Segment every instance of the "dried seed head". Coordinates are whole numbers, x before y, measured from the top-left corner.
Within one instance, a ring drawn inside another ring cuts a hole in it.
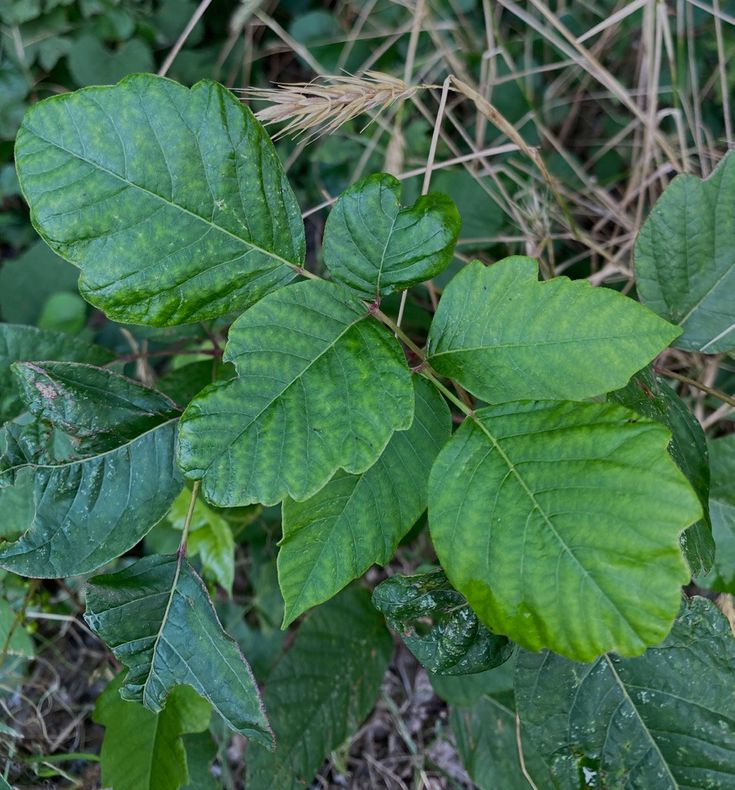
[[[292,134],[296,136],[308,133],[309,139],[333,132],[349,120],[369,110],[383,111],[396,101],[409,98],[418,90],[420,86],[410,86],[398,78],[375,71],[367,71],[363,77],[339,76],[322,77],[308,83],[279,84],[276,89],[265,89],[251,88],[240,91],[244,99],[268,101],[271,105],[258,111],[255,116],[266,125],[282,122],[287,123],[275,137]]]

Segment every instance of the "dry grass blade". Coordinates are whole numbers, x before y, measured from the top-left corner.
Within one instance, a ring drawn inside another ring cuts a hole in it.
[[[412,97],[421,86],[410,86],[401,79],[375,71],[367,71],[363,77],[343,76],[326,76],[307,83],[292,83],[280,84],[274,89],[251,88],[240,91],[243,97],[250,100],[270,102],[268,106],[258,111],[255,116],[265,124],[282,123],[286,124],[275,136],[308,134],[308,138],[312,139],[335,131],[345,123],[361,114],[372,111],[382,112],[395,102]]]

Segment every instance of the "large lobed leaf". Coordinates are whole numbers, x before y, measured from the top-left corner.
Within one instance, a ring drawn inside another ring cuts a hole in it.
[[[222,86],[208,80],[189,89],[167,79],[138,73],[113,86],[93,87],[53,97],[32,106],[26,114],[16,142],[15,159],[21,188],[29,204],[33,224],[52,249],[82,269],[79,287],[83,296],[113,319],[134,323],[169,325],[210,318],[243,308],[293,278],[304,257],[305,243],[299,208],[269,138],[250,111]]]
[[[680,348],[714,354],[735,349],[735,154],[729,152],[713,173],[704,181],[690,174],[680,174],[674,179],[653,208],[638,237],[635,249],[635,267],[638,292],[642,301],[658,314],[681,326],[684,331],[674,345]]]
[[[336,202],[325,225],[323,248],[324,261],[334,279],[344,283],[367,297],[379,300],[382,296],[432,278],[443,270],[451,260],[461,224],[459,213],[450,198],[434,193],[419,198],[413,206],[400,208],[401,184],[394,176],[384,173],[369,176],[359,181],[344,192]]]
[[[224,359],[234,362],[239,378],[210,386],[189,404],[182,418],[179,445],[179,461],[188,478],[201,479],[204,496],[217,506],[238,506],[252,503],[275,504],[289,496],[297,500],[307,499],[323,487],[339,468],[357,475],[371,466],[381,454],[394,431],[408,428],[413,420],[414,398],[410,373],[399,345],[378,322],[368,321],[368,309],[340,285],[323,281],[309,281],[286,287],[268,296],[246,312],[232,325]]]
[[[487,267],[477,261],[466,265],[445,290],[432,323],[428,343],[430,365],[440,373],[453,378],[477,397],[491,403],[535,398],[580,400],[623,387],[631,377],[669,344],[679,331],[650,311],[613,290],[593,287],[587,282],[558,277],[542,283],[538,279],[538,262],[526,257],[514,256]]]
[[[666,450],[670,435],[664,427],[613,404],[554,402],[523,402],[481,409],[458,430],[434,463],[429,483],[429,513],[431,533],[438,557],[450,580],[488,627],[535,651],[543,647],[580,660],[588,660],[610,649],[632,656],[664,638],[678,612],[680,587],[690,579],[678,545],[681,531],[702,516],[700,502]]]
[[[426,508],[429,472],[438,452],[449,437],[451,424],[449,411],[444,400],[428,382],[415,376],[414,383],[416,399],[414,419],[410,429],[394,433],[378,460],[363,473],[354,475],[339,472],[315,495],[301,503],[287,498],[283,505],[283,535],[278,556],[279,583],[285,602],[284,625],[288,624],[305,610],[330,598],[352,580],[359,577],[374,563],[384,565],[392,558],[398,544]]]
[[[626,788],[654,788],[658,790],[696,790],[734,787],[735,783],[735,696],[732,692],[732,678],[735,671],[735,642],[729,623],[713,603],[700,597],[685,603],[672,631],[663,644],[634,659],[605,654],[592,664],[578,664],[551,653],[520,653],[517,663],[515,687],[518,709],[534,744],[547,763],[560,790],[577,790],[583,777],[590,785],[619,790]]]
[[[392,652],[392,642],[379,614],[372,608],[367,590],[352,587],[316,610],[306,620],[297,633],[295,644],[278,664],[267,680],[264,697],[276,738],[276,749],[271,753],[256,745],[247,754],[247,786],[249,790],[307,788],[326,756],[354,732],[373,706]]]
[[[88,585],[86,622],[111,648],[116,657],[129,668],[121,693],[124,699],[141,702],[156,713],[162,710],[171,691],[178,685],[188,685],[207,700],[231,728],[270,747],[272,743],[271,733],[250,668],[235,642],[223,630],[204,586],[197,574],[181,556],[153,556],[138,561],[114,574],[93,577]]]

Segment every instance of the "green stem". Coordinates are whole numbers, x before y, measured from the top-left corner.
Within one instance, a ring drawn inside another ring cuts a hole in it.
[[[200,490],[201,482],[196,480],[193,485],[187,513],[183,528],[182,535],[178,551],[178,557],[181,558],[185,556],[186,552],[188,536],[196,502]]]

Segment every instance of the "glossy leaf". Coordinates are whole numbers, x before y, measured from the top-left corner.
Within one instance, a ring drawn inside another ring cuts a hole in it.
[[[366,590],[352,587],[312,613],[298,631],[294,645],[277,665],[267,680],[264,696],[276,737],[276,749],[271,754],[256,744],[249,750],[247,763],[247,790],[287,790],[308,786],[327,755],[355,731],[373,706],[392,652],[392,642],[380,616],[373,608]]]
[[[36,417],[59,427],[67,433],[81,439],[101,437],[112,446],[129,440],[175,416],[178,410],[173,402],[166,396],[137,382],[106,369],[84,364],[63,362],[28,362],[14,364],[12,368],[27,408]]]
[[[207,500],[221,507],[255,503],[274,504],[289,496],[299,501],[308,498],[324,486],[339,468],[355,474],[365,471],[377,460],[394,431],[409,428],[413,418],[413,389],[403,353],[397,341],[368,316],[367,308],[340,286],[320,280],[296,284],[269,295],[245,313],[232,325],[224,358],[235,363],[239,379],[210,386],[189,404],[182,418],[179,446],[179,461],[188,478],[202,480],[202,489]]]
[[[523,402],[481,409],[457,431],[434,463],[429,484],[429,519],[435,549],[448,578],[488,627],[535,651],[543,647],[586,661],[610,649],[632,656],[665,637],[678,611],[681,585],[690,579],[678,546],[681,531],[702,516],[700,502],[666,450],[670,435],[664,427],[613,404],[554,402]]]
[[[631,409],[637,413],[666,425],[673,435],[668,449],[676,463],[684,473],[699,497],[703,512],[703,518],[683,532],[681,540],[682,548],[693,576],[707,571],[713,564],[715,549],[709,514],[710,469],[705,435],[698,421],[678,395],[655,375],[650,368],[646,368],[633,377],[626,387],[609,394],[608,399]]]
[[[110,683],[97,700],[93,719],[106,728],[100,754],[101,779],[103,786],[121,790],[177,790],[189,780],[187,757],[182,735],[200,732],[207,729],[211,715],[211,706],[188,686],[179,686],[172,691],[163,710],[156,714],[138,703],[125,701],[120,695],[123,675],[119,675]]]
[[[50,359],[83,362],[100,365],[110,362],[113,355],[104,349],[68,335],[41,330],[28,326],[0,323],[0,422],[11,419],[19,414],[23,408],[18,394],[11,368],[12,362]]]
[[[440,373],[453,378],[478,398],[494,403],[533,398],[582,400],[624,386],[632,375],[664,349],[679,334],[677,329],[630,299],[608,288],[593,288],[588,282],[557,277],[543,283],[538,280],[538,263],[530,258],[515,256],[486,267],[478,261],[468,264],[447,286],[432,323],[428,346],[431,366]]]
[[[373,592],[373,604],[385,617],[389,625],[398,632],[404,643],[424,667],[432,673],[451,675],[473,674],[485,671],[501,664],[510,657],[513,647],[506,637],[494,634],[482,625],[461,594],[452,588],[442,570],[410,576],[394,575],[379,584]]]
[[[293,278],[304,257],[304,237],[300,211],[269,138],[249,110],[221,85],[204,80],[190,90],[169,80],[138,73],[111,87],[93,87],[52,97],[29,108],[16,141],[15,158],[20,184],[31,209],[33,224],[52,249],[82,269],[79,288],[84,297],[114,319],[133,323],[168,325],[201,320],[241,309]]]
[[[235,642],[222,629],[204,585],[186,560],[174,555],[162,556],[153,555],[138,561],[116,573],[92,577],[87,590],[86,622],[111,648],[116,657],[129,668],[121,692],[123,699],[140,702],[156,713],[162,710],[172,689],[178,685],[188,685],[208,701],[232,729],[269,746],[272,742],[270,730],[250,668]]]
[[[712,602],[696,597],[683,606],[681,614],[665,642],[637,658],[625,659],[609,653],[591,664],[578,664],[550,653],[520,653],[517,663],[515,690],[519,712],[535,744],[552,771],[556,786],[563,790],[577,790],[583,777],[593,786],[609,788],[635,787],[674,790],[681,788],[731,788],[735,774],[735,696],[731,693],[732,674],[735,669],[735,641],[727,620]]]
[[[34,493],[35,511],[31,522],[17,542],[9,544],[0,543],[0,567],[20,574],[37,578],[55,578],[89,573],[133,547],[164,516],[184,484],[174,459],[177,424],[173,419],[114,449],[87,458],[36,465],[27,463],[15,469],[31,468],[34,472]]]
[[[449,411],[444,400],[428,382],[415,376],[414,383],[416,399],[414,419],[410,429],[394,433],[380,457],[369,469],[357,476],[339,472],[314,496],[303,502],[287,499],[283,506],[283,536],[278,557],[279,584],[285,601],[284,627],[307,609],[329,599],[352,580],[359,577],[374,563],[383,565],[389,562],[401,540],[426,508],[429,470],[438,452],[449,437],[451,425]]]
[[[680,348],[713,354],[735,349],[735,218],[732,213],[735,202],[735,155],[729,152],[706,181],[689,174],[680,174],[671,183],[655,205],[639,234],[635,249],[635,267],[638,292],[642,301],[658,314],[683,327],[683,332],[674,345]]]
[[[384,173],[363,178],[344,192],[336,202],[326,222],[323,243],[323,259],[334,279],[344,283],[367,297],[377,299],[392,292],[429,279],[440,273],[452,259],[454,247],[461,225],[459,214],[450,198],[436,193],[420,197],[412,207],[400,207],[401,184],[395,177]]]

